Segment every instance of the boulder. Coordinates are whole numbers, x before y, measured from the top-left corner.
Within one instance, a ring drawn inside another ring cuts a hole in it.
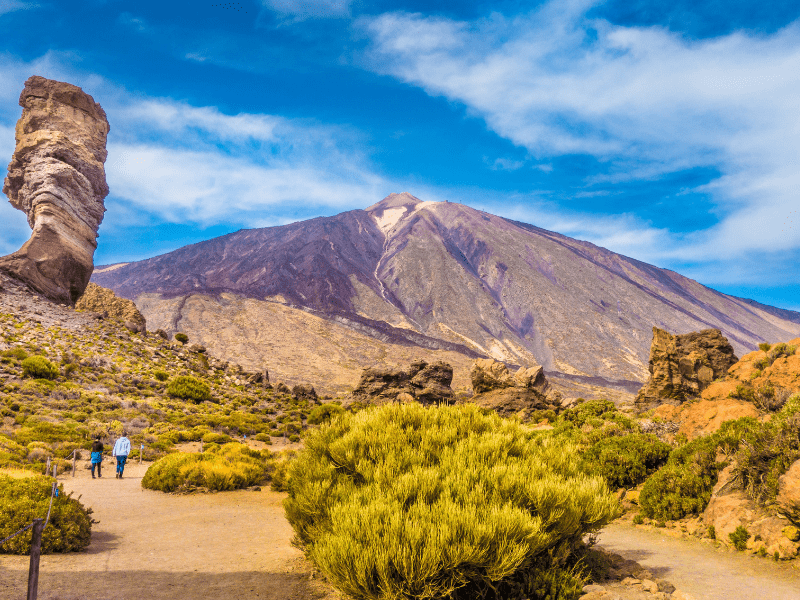
[[[800,527],[800,460],[796,460],[790,467],[779,479],[778,493],[776,499],[776,505],[778,512],[786,517],[796,525]]]
[[[119,297],[111,290],[90,282],[86,287],[85,291],[75,304],[75,308],[79,310],[102,313],[106,316],[121,322],[131,331],[140,332],[146,331],[146,319],[137,308],[133,301]]]
[[[640,410],[645,410],[664,403],[678,405],[689,399],[695,398],[716,379],[726,375],[729,368],[737,362],[733,348],[719,330],[711,329],[680,335],[673,335],[654,326],[649,363],[650,378],[640,390],[634,402]]]
[[[13,207],[26,213],[32,232],[31,238],[17,251],[0,259],[0,270],[25,283],[31,288],[56,302],[73,305],[84,292],[92,274],[97,232],[105,210],[103,200],[109,192],[105,177],[106,142],[109,126],[104,110],[90,96],[74,85],[34,76],[27,80],[18,102],[24,109],[16,127],[16,145],[3,189]]]
[[[491,359],[480,359],[475,361],[471,370],[471,378],[475,394],[470,401],[482,407],[496,411],[500,416],[507,417],[517,415],[526,421],[534,411],[543,410],[561,410],[561,396],[558,392],[552,391],[541,366],[527,368],[522,367],[513,375],[505,364]]]
[[[318,399],[317,394],[313,386],[306,384],[301,384],[293,386],[291,393],[296,400],[306,400],[313,403],[317,403]]]
[[[453,401],[453,392],[450,386],[453,375],[452,365],[439,361],[432,363],[420,360],[412,362],[408,370],[371,368],[364,370],[358,385],[352,393],[353,399],[374,403],[418,401],[424,404],[448,403]]]

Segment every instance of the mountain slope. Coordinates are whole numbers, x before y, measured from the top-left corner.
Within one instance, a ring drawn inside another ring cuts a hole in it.
[[[137,302],[152,329],[158,323],[173,331],[186,326],[185,299],[202,295],[206,303],[222,302],[222,295],[284,305],[286,310],[310,311],[333,327],[346,327],[381,343],[402,347],[414,346],[463,354],[490,356],[516,365],[542,364],[548,372],[588,378],[641,381],[645,378],[652,325],[678,333],[713,327],[720,328],[740,355],[764,340],[788,339],[800,335],[800,314],[721,294],[683,276],[559,234],[452,203],[423,202],[408,194],[394,194],[368,208],[279,227],[240,231],[146,260],[94,272],[93,281]],[[265,331],[248,345],[253,358],[269,363],[280,342]],[[191,330],[213,346],[202,321],[194,319]],[[371,360],[391,364],[394,352],[383,347]],[[325,355],[312,359],[324,365]]]

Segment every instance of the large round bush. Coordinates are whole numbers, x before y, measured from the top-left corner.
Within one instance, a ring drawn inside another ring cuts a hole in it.
[[[190,491],[199,488],[218,491],[224,491],[244,488],[264,482],[267,477],[269,465],[268,453],[263,453],[238,443],[232,443],[221,446],[212,446],[204,453],[172,453],[158,460],[149,467],[142,481],[143,488],[169,492],[180,490]]]
[[[587,458],[594,469],[607,480],[610,486],[615,488],[624,487],[628,488],[636,486],[653,473],[667,461],[671,449],[669,445],[648,434],[635,434],[612,436],[601,439],[587,450]]]
[[[23,373],[23,377],[52,380],[59,376],[59,372],[58,367],[51,362],[46,358],[42,356],[32,356],[22,360]]]
[[[29,524],[33,519],[46,517],[51,495],[53,478],[41,476],[15,478],[5,475],[0,475],[0,540]],[[89,545],[91,536],[91,509],[85,507],[70,494],[66,494],[60,484],[58,497],[53,499],[50,520],[42,535],[42,553],[81,551]],[[32,532],[29,530],[0,546],[0,553],[23,554],[30,554]]]
[[[191,376],[175,376],[169,383],[166,389],[167,393],[171,396],[196,402],[206,401],[211,399],[210,387],[203,381]]]
[[[586,532],[597,530],[613,518],[618,507],[603,478],[582,471],[575,447],[480,410],[473,405],[428,408],[412,403],[374,408],[352,415],[342,415],[306,436],[305,447],[289,465],[289,497],[284,501],[287,517],[310,558],[333,584],[355,599],[436,598],[538,598],[542,577],[548,570],[559,569]],[[553,597],[576,598],[572,592]],[[528,581],[528,589],[513,585]]]

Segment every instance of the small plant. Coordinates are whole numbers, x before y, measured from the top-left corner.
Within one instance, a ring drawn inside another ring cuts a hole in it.
[[[59,371],[58,367],[43,356],[32,356],[22,360],[23,373],[23,377],[28,377],[38,379],[42,379],[51,380],[59,376]]]
[[[170,381],[166,390],[169,395],[175,397],[187,400],[191,400],[197,403],[211,399],[210,388],[206,383],[192,376],[177,376]]]
[[[637,513],[634,517],[632,522],[636,525],[640,525],[644,523],[644,520],[643,516],[639,513]]]
[[[762,351],[764,352],[768,352],[771,348],[771,344],[767,342],[763,342],[758,344],[758,348]]]
[[[165,340],[168,340],[168,334],[162,329],[158,329],[153,332],[153,333],[158,336]]]
[[[739,525],[734,531],[729,534],[729,540],[737,551],[744,551],[747,547],[747,540],[751,537],[745,526]]]
[[[156,370],[153,375],[154,375],[155,379],[162,382],[166,381],[169,377],[169,373],[165,371],[161,370]]]
[[[174,337],[175,340],[184,345],[189,341],[189,337],[186,334],[182,333],[176,333]]]
[[[714,525],[709,525],[706,532],[706,536],[712,540],[716,540],[716,530]]]

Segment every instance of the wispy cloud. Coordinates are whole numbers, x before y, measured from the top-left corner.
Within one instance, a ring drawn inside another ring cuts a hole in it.
[[[22,10],[28,10],[40,7],[39,3],[20,0],[0,0],[0,15]]]
[[[657,179],[672,172],[698,167],[714,167],[723,175],[695,192],[707,194],[720,222],[711,228],[688,233],[651,229],[645,221],[626,231],[624,223],[616,222],[617,233],[609,237],[598,232],[591,239],[620,251],[653,243],[646,255],[665,261],[705,261],[738,260],[752,252],[767,255],[800,248],[800,231],[780,228],[787,214],[797,206],[800,183],[800,118],[796,100],[800,95],[800,24],[793,23],[772,35],[737,33],[695,42],[663,28],[623,27],[585,16],[596,1],[553,0],[528,15],[510,18],[495,14],[483,20],[464,22],[404,13],[387,14],[359,21],[373,43],[365,59],[367,67],[465,105],[469,113],[483,118],[491,129],[540,158],[571,154],[590,154],[607,165],[607,172],[588,183]]]
[[[260,0],[263,6],[283,16],[290,16],[297,20],[313,18],[322,18],[341,17],[349,15],[352,0]]]

